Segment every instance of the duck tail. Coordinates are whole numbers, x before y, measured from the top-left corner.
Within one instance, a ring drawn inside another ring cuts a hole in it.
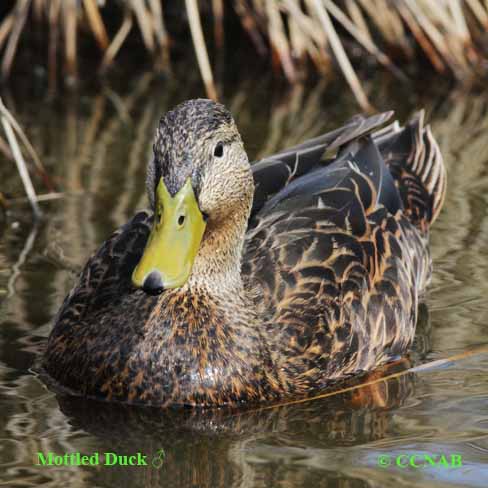
[[[403,128],[396,122],[374,134],[375,141],[394,179],[404,206],[404,211],[412,223],[426,233],[436,219],[442,207],[446,190],[446,171],[441,152],[429,125],[424,124],[424,111],[419,111]]]

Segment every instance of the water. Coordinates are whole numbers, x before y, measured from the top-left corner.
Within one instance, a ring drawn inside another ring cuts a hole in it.
[[[191,72],[186,84],[157,81],[147,74],[123,78],[110,89],[88,86],[50,101],[26,85],[3,97],[25,128],[57,186],[66,193],[60,198],[41,203],[47,219],[40,228],[33,228],[14,165],[0,156],[0,190],[13,201],[7,218],[0,212],[0,483],[10,486],[85,486],[274,487],[401,487],[488,486],[488,354],[479,352],[467,358],[372,384],[365,388],[309,402],[246,412],[166,412],[102,404],[55,396],[30,370],[44,345],[51,326],[51,320],[74,281],[76,271],[109,233],[145,204],[144,188],[145,164],[156,121],[162,113],[182,99],[203,95]],[[435,270],[420,320],[416,349],[408,361],[417,365],[458,354],[488,343],[488,96],[446,92],[437,80],[428,80],[419,88],[399,87],[393,80],[370,80],[369,93],[379,111],[394,108],[403,119],[417,107],[425,106],[449,169],[449,185],[445,207],[431,234]],[[224,102],[233,110],[251,157],[257,157],[337,126],[358,111],[348,91],[339,83],[289,91],[266,78],[257,76],[224,85]],[[147,455],[149,467],[99,466],[37,466],[38,453],[106,453]],[[443,453],[452,465],[451,455],[461,456],[463,466],[402,466],[427,454],[438,460]],[[47,192],[38,178],[34,181],[40,193]],[[392,371],[382,371],[368,379],[373,380]],[[162,460],[155,468],[150,462]]]

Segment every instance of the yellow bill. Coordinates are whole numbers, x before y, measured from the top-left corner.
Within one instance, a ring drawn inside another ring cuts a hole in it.
[[[184,185],[174,197],[168,192],[162,177],[156,189],[154,223],[142,256],[132,275],[132,282],[136,287],[146,289],[150,283],[154,282],[154,276],[160,283],[160,290],[170,288],[179,288],[187,282],[205,230],[206,224],[195,197],[189,177]]]

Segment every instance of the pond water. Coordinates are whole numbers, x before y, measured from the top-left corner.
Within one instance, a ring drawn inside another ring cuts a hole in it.
[[[0,155],[0,191],[12,201],[8,214],[0,213],[0,484],[10,486],[62,486],[293,487],[402,487],[488,486],[488,355],[478,348],[488,344],[488,95],[447,92],[439,80],[427,80],[415,89],[388,79],[367,81],[367,89],[378,110],[395,109],[401,120],[424,106],[443,153],[450,177],[445,207],[432,232],[433,280],[422,307],[415,349],[406,363],[416,365],[471,351],[473,355],[387,379],[349,392],[302,403],[245,412],[165,412],[108,405],[55,396],[31,371],[51,329],[51,320],[75,280],[76,272],[95,248],[118,226],[147,203],[144,193],[145,166],[155,125],[160,115],[183,99],[204,95],[193,71],[185,74],[185,83],[159,80],[148,74],[125,76],[105,87],[80,86],[77,91],[50,99],[28,84],[3,94],[5,102],[21,122],[62,196],[41,204],[46,218],[42,225],[34,228],[14,165]],[[223,83],[223,100],[234,113],[252,159],[338,126],[358,111],[350,93],[340,82],[290,90],[266,77],[253,76],[248,79]],[[36,466],[39,453],[106,453],[147,455],[149,466]],[[415,464],[427,454],[440,462],[422,467],[405,466],[412,457]],[[34,181],[39,193],[49,192],[37,177]],[[392,371],[373,374],[372,381]]]

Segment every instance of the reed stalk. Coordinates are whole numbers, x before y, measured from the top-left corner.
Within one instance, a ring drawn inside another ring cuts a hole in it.
[[[370,108],[351,57],[351,48],[355,44],[400,79],[406,78],[398,62],[416,63],[421,51],[434,70],[462,82],[485,75],[488,53],[488,0],[237,0],[201,2],[185,0],[184,6],[198,67],[208,95],[213,98],[217,97],[202,18],[210,19],[216,51],[226,48],[225,21],[236,15],[244,29],[237,35],[248,36],[260,56],[268,56],[273,66],[284,74],[290,83],[300,82],[310,59],[315,70],[325,76],[337,66],[363,109]],[[48,67],[50,88],[55,89],[59,65],[57,58],[60,46],[64,49],[64,75],[69,80],[77,80],[79,37],[91,34],[101,50],[101,71],[106,71],[115,61],[117,54],[127,46],[129,37],[140,36],[145,50],[154,59],[156,68],[169,66],[170,48],[180,42],[186,42],[185,36],[173,38],[165,16],[170,0],[127,0],[116,2],[99,2],[95,0],[15,0],[12,8],[0,22],[0,42],[1,74],[4,80],[10,76],[22,34],[32,22],[46,22],[48,26]],[[111,19],[116,9],[123,9],[121,26],[113,26]]]
[[[4,132],[15,162],[33,212],[35,219],[38,219],[43,215],[38,205],[36,193],[29,175],[26,164],[11,123],[12,117],[0,98],[0,117]]]
[[[217,99],[217,92],[214,82],[204,38],[198,6],[196,0],[185,0],[186,9],[188,14],[190,28],[199,68],[205,85],[208,97],[212,99]]]

